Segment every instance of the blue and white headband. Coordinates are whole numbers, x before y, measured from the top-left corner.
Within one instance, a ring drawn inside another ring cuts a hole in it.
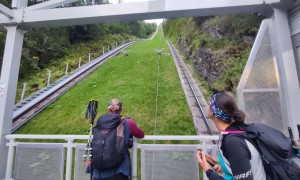
[[[219,93],[212,95],[209,102],[210,108],[211,113],[216,117],[220,118],[224,121],[226,122],[230,122],[231,119],[228,114],[224,113],[220,107],[218,105],[216,99],[218,94],[221,94]]]

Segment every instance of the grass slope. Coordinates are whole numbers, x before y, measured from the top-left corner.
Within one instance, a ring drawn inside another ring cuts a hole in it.
[[[89,122],[85,118],[85,110],[90,99],[94,99],[99,101],[99,106],[97,118],[106,111],[108,101],[113,98],[118,98],[122,100],[124,109],[122,115],[129,116],[137,122],[147,135],[157,134],[158,135],[194,135],[196,132],[193,123],[179,79],[174,62],[170,56],[160,56],[155,50],[163,48],[165,52],[169,51],[167,45],[161,35],[161,28],[154,39],[139,42],[128,48],[129,56],[123,56],[123,52],[110,60],[89,76],[84,80],[75,86],[21,128],[15,133],[22,134],[87,134],[89,127]],[[158,83],[158,105],[156,119],[156,103],[157,81]],[[155,133],[155,119],[157,120]]]

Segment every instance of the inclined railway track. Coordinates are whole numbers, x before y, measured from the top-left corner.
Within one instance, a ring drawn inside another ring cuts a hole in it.
[[[12,132],[14,132],[33,117],[62,95],[64,93],[82,80],[98,68],[110,58],[114,56],[120,52],[124,49],[133,44],[134,43],[128,43],[112,50],[78,69],[64,77],[58,80],[54,83],[40,90],[33,95],[25,99],[19,103],[15,105],[13,117]],[[206,110],[207,104],[202,94],[185,64],[176,49],[171,43],[167,41],[168,44],[179,74],[180,78],[193,118],[195,127],[198,135],[209,135],[216,134],[217,131],[212,122],[213,121],[207,119]]]
[[[54,83],[40,90],[33,95],[23,100],[19,103],[15,105],[13,116],[12,133],[14,132],[33,117],[62,95],[64,93],[82,80],[98,68],[109,59],[119,53],[124,49],[133,44],[133,42],[131,42],[118,47],[97,58],[89,63],[84,65],[73,72],[65,76],[58,80]]]
[[[198,134],[201,135],[211,135],[219,133],[213,124],[213,122],[209,119],[207,117],[207,103],[202,94],[198,86],[189,70],[183,61],[181,57],[176,49],[173,44],[168,41],[167,41],[169,48],[174,60],[183,87],[193,118],[194,124]]]

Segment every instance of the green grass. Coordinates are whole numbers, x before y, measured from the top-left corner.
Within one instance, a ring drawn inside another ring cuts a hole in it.
[[[88,134],[89,122],[85,118],[85,110],[90,99],[94,99],[99,101],[99,106],[97,118],[102,114],[106,113],[108,101],[113,98],[118,98],[122,100],[124,109],[122,115],[129,116],[137,122],[140,127],[144,130],[146,135],[150,135],[154,134],[161,135],[195,135],[196,133],[193,123],[192,117],[188,108],[186,101],[172,57],[159,55],[156,50],[161,48],[165,52],[169,52],[165,40],[161,38],[161,29],[153,41],[141,41],[128,48],[129,55],[124,57],[122,53],[111,59],[84,80],[72,88],[16,132],[18,134]],[[156,103],[157,81],[158,83],[158,101],[157,116],[155,117],[156,111]],[[155,120],[156,118],[156,132],[154,132],[155,128]]]
[[[125,34],[121,35],[117,34],[109,34],[103,39],[86,43],[73,44],[71,47],[63,49],[67,54],[63,57],[56,59],[52,59],[50,64],[48,64],[47,68],[42,69],[37,72],[34,71],[25,75],[23,78],[19,77],[18,83],[15,103],[19,102],[20,100],[23,87],[23,83],[25,82],[27,83],[25,95],[25,98],[31,96],[37,91],[47,86],[48,78],[48,72],[51,71],[51,76],[50,83],[54,83],[57,80],[65,75],[66,65],[68,62],[68,73],[70,73],[78,68],[79,58],[81,58],[81,66],[89,62],[88,55],[91,52],[91,59],[94,59],[103,54],[103,47],[105,47],[105,53],[107,50],[107,46],[113,47],[111,42],[117,42],[130,39],[134,39],[136,38]],[[33,86],[38,86],[37,88],[33,88]]]

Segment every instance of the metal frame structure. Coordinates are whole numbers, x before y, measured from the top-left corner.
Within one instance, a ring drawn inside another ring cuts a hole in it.
[[[288,137],[288,127],[291,127],[297,138],[299,136],[296,124],[300,124],[299,116],[300,118],[300,111],[296,109],[300,106],[299,97],[300,91],[295,59],[293,49],[291,35],[289,27],[287,13],[279,9],[274,8],[274,13],[270,19],[264,20],[260,28],[260,32],[258,34],[249,57],[249,58],[237,90],[238,94],[238,102],[241,109],[245,110],[244,98],[245,93],[250,92],[278,92],[279,96],[282,119],[282,124],[284,132]],[[275,69],[277,76],[273,78],[278,80],[278,87],[276,88],[245,89],[246,83],[249,77],[249,73],[253,67],[253,64],[256,59],[265,31],[269,31],[270,35],[271,47],[274,54],[273,58],[275,63]]]
[[[294,133],[299,137],[298,131],[296,125],[300,123],[300,113],[299,109],[300,105],[300,90],[299,86],[296,66],[292,43],[288,17],[286,12],[280,9],[274,8],[274,14],[272,17],[273,26],[274,26],[276,46],[278,53],[278,58],[277,62],[278,66],[278,71],[280,82],[280,87],[282,95],[281,96],[281,104],[283,108],[283,117],[288,123],[291,127]],[[287,131],[287,129],[284,130]]]
[[[279,52],[278,62],[281,87],[284,91],[284,100],[286,108],[286,117],[290,123],[295,124],[300,112],[296,109],[300,106],[298,80],[291,41],[287,16],[287,10],[291,5],[294,0],[212,0],[160,0],[120,4],[113,4],[63,8],[62,5],[77,1],[75,0],[53,0],[27,7],[27,0],[12,0],[12,10],[0,4],[0,24],[4,27],[0,30],[7,30],[7,32],[0,83],[0,150],[1,154],[0,159],[0,179],[4,178],[6,167],[8,149],[5,145],[6,143],[5,136],[10,134],[17,84],[20,62],[24,33],[31,28],[36,28],[56,26],[63,26],[98,23],[103,22],[138,20],[146,19],[165,18],[218,15],[244,13],[259,13],[267,15],[272,15],[273,23],[276,30],[276,39]]]
[[[250,13],[257,12],[265,14],[271,14],[272,10],[271,5],[275,5],[280,4],[280,0],[250,0],[246,1],[238,0],[213,0],[215,1],[202,0],[198,1],[194,0],[187,0],[183,1],[179,0],[164,0],[146,1],[133,3],[115,4],[96,5],[90,6],[71,7],[63,8],[54,8],[70,3],[77,1],[78,0],[53,0],[27,7],[27,0],[13,0],[12,6],[13,10],[8,9],[4,6],[0,6],[0,11],[2,15],[0,23],[5,26],[8,25],[22,25],[23,28],[34,28],[56,26],[66,26],[84,24],[90,24],[102,22],[121,21],[162,18],[175,17],[202,16],[237,13]]]

